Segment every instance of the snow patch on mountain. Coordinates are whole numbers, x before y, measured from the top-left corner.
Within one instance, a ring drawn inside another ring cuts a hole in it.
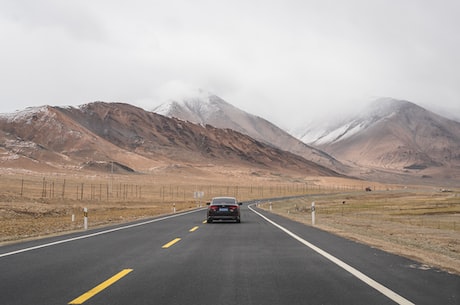
[[[27,120],[25,124],[30,124],[32,119],[34,119],[35,115],[41,114],[48,115],[50,114],[48,107],[49,106],[40,106],[36,107],[29,107],[23,110],[17,111],[13,113],[6,113],[0,114],[0,116],[6,119],[10,122],[15,122]]]
[[[170,117],[174,117],[200,124],[204,124],[208,123],[209,119],[212,118],[222,111],[223,108],[227,108],[230,106],[225,101],[210,93],[206,93],[200,90],[194,97],[187,97],[179,101],[171,100],[158,106],[152,110],[155,113]]]
[[[346,139],[364,130],[368,127],[382,120],[387,119],[398,113],[403,107],[406,107],[412,103],[390,98],[382,98],[374,101],[362,110],[336,121],[321,121],[313,122],[293,132],[296,137],[305,143],[313,145],[321,145],[333,143],[342,140]]]
[[[349,137],[357,133],[363,129],[364,129],[364,124],[359,124],[355,125],[355,122],[351,122],[342,126],[340,126],[334,130],[329,133],[327,133],[321,137],[316,139],[313,144],[319,145],[334,142],[337,140],[344,139]]]

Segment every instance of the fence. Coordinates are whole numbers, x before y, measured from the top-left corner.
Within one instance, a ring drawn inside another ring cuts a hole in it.
[[[60,200],[67,200],[101,202],[118,202],[122,201],[143,202],[148,201],[161,202],[210,200],[213,196],[234,196],[241,200],[246,200],[258,198],[264,198],[305,194],[311,192],[320,192],[337,189],[337,187],[328,188],[308,183],[290,183],[282,184],[266,183],[258,185],[236,185],[198,184],[194,185],[182,183],[174,184],[163,184],[159,181],[149,181],[149,177],[122,177],[118,176],[105,178],[74,178],[54,176],[38,177],[31,176],[23,177],[18,177],[6,175],[0,175],[0,193],[6,200],[19,197],[26,199],[39,199],[47,201]],[[200,199],[193,197],[196,191],[204,192],[204,198]]]
[[[0,175],[0,195],[14,197],[18,197],[51,201],[56,200],[67,200],[101,202],[144,202],[148,201],[153,202],[208,201],[215,196],[234,196],[241,200],[246,200],[287,196],[316,193],[342,192],[362,190],[370,187],[366,184],[342,185],[319,185],[315,181],[284,183],[263,182],[265,183],[239,185],[234,183],[224,185],[201,183],[203,184],[171,183],[165,183],[160,179],[146,175],[110,175],[105,177],[97,176],[81,177],[55,174],[46,176],[28,176]],[[199,199],[192,197],[196,191],[204,192],[204,197]],[[382,189],[388,189],[388,186],[375,185],[370,188],[375,190]]]

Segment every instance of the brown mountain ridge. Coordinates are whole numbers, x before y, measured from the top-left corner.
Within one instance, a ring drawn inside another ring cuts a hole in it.
[[[258,168],[272,170],[290,171],[307,175],[315,175],[338,176],[336,172],[296,155],[260,142],[238,132],[228,129],[220,129],[207,125],[203,126],[159,115],[128,104],[95,102],[77,107],[59,107],[45,106],[37,108],[29,108],[23,111],[0,117],[0,161],[3,167],[32,167],[52,170],[61,169],[81,169],[106,170],[109,163],[124,171],[147,172],[153,168],[170,164],[215,164]]]
[[[196,96],[177,101],[171,100],[158,106],[153,109],[154,112],[169,117],[204,125],[211,125],[218,128],[231,129],[247,135],[261,142],[295,154],[309,160],[338,172],[346,172],[347,168],[342,163],[325,152],[304,143],[287,132],[265,119],[255,115],[246,112],[236,107],[217,96],[211,93],[200,90]]]
[[[356,108],[354,114],[333,114],[329,117],[307,122],[303,128],[296,131],[296,138],[264,119],[240,110],[215,95],[201,91],[193,97],[177,101],[170,101],[155,108],[155,112],[168,116],[201,124],[210,124],[217,127],[236,130],[262,142],[286,150],[346,175],[374,181],[410,184],[432,184],[455,185],[460,179],[460,123],[445,118],[429,111],[411,102],[389,98],[380,98],[362,108]]]

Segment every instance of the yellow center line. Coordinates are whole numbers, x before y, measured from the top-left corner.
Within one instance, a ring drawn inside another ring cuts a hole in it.
[[[203,224],[207,223],[207,220],[205,220],[202,222]]]
[[[69,304],[81,304],[100,292],[113,284],[125,276],[129,273],[133,271],[133,269],[124,269],[109,279],[100,284],[77,298],[68,303]]]
[[[177,238],[173,240],[166,244],[161,247],[164,249],[166,249],[170,247],[181,240],[181,238]]]
[[[199,227],[197,226],[194,227],[189,230],[189,232],[193,232],[197,230]]]

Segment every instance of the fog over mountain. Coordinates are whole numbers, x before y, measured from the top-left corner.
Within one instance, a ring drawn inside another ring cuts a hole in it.
[[[340,121],[326,123],[322,125],[318,124],[312,124],[296,135],[303,141],[327,152],[347,164],[370,169],[380,169],[408,173],[427,178],[436,177],[443,179],[460,179],[460,122],[448,119],[425,109],[411,102],[387,98],[383,98],[375,101],[367,107],[353,115]]]
[[[307,120],[327,115],[332,111],[346,111],[377,97],[392,96],[416,102],[425,108],[460,113],[460,41],[458,33],[460,26],[460,0],[429,1],[337,0],[200,1],[181,0],[167,1],[113,1],[1,0],[0,5],[0,38],[2,42],[0,61],[0,113],[7,113],[33,106],[49,105],[58,106],[75,106],[97,100],[109,102],[125,102],[145,109],[165,102],[188,88],[203,88],[212,92],[244,111],[256,114],[283,128],[293,128]]]
[[[170,117],[174,117],[202,124],[210,124],[217,127],[234,129],[266,143],[291,151],[317,163],[327,166],[345,174],[368,179],[401,182],[414,179],[420,182],[445,181],[460,179],[460,123],[443,117],[410,102],[389,98],[380,98],[367,105],[347,114],[331,111],[329,118],[314,122],[309,122],[292,134],[303,142],[293,140],[292,136],[266,120],[238,109],[215,95],[202,92],[198,95],[177,101],[171,101],[158,107],[154,111]]]

